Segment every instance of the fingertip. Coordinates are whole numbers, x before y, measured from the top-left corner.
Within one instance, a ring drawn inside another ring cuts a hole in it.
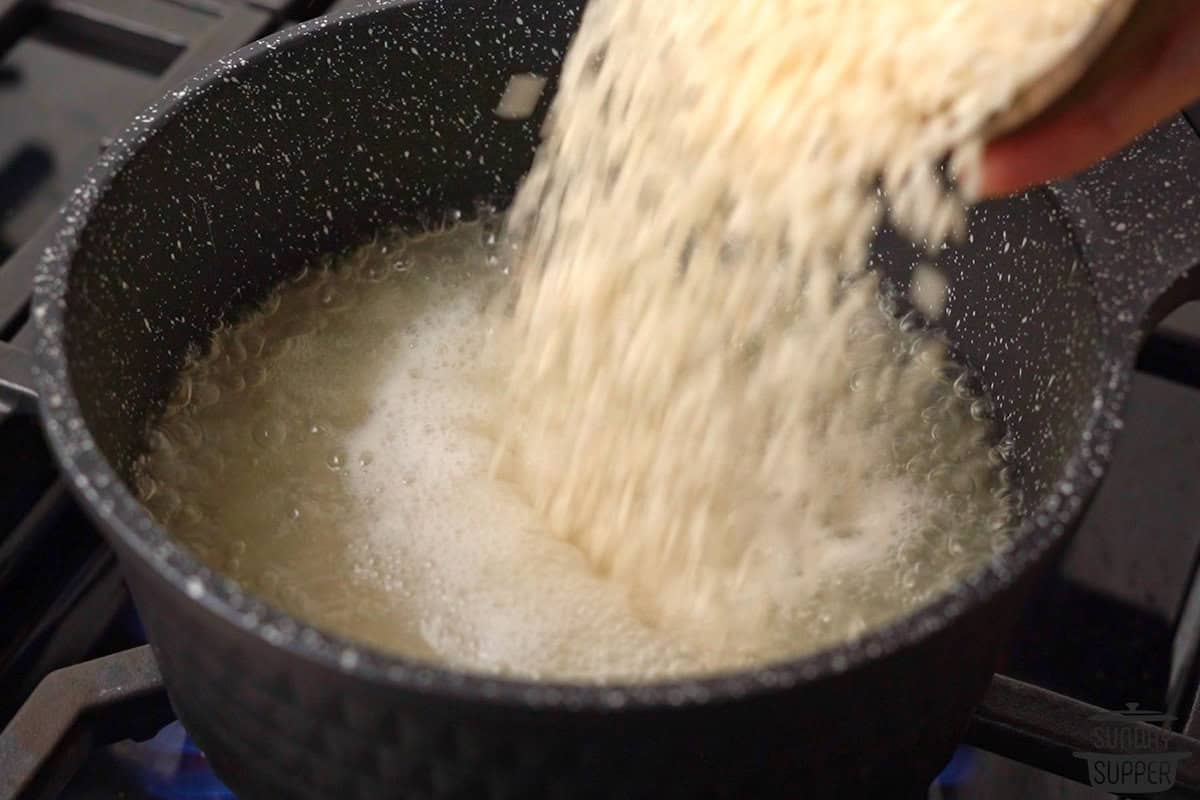
[[[1018,136],[1001,139],[985,147],[981,168],[980,191],[981,199],[992,199],[1010,195],[1059,177],[1061,173],[1055,166],[1062,163],[1052,155],[1051,144],[1039,141],[1042,137]]]
[[[979,192],[980,199],[992,199],[1005,196],[1020,191],[1028,186],[1019,169],[1019,159],[1014,162],[1012,147],[1002,142],[988,145],[985,149],[980,169]]]
[[[1032,129],[1005,136],[986,146],[982,162],[981,195],[985,198],[996,198],[1079,173],[1119,149],[1135,132],[1118,130],[1107,113],[1095,113],[1088,107],[1074,109]]]

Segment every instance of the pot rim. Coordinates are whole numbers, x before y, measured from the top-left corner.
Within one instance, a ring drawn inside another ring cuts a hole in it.
[[[302,47],[313,38],[335,34],[411,4],[435,0],[378,0],[335,15],[314,19],[250,44],[208,66],[135,117],[90,170],[59,212],[60,228],[38,264],[31,309],[38,330],[33,367],[42,421],[49,441],[75,493],[105,533],[146,563],[157,576],[242,632],[291,655],[357,679],[442,697],[556,710],[614,712],[622,709],[683,707],[776,692],[840,674],[927,639],[965,613],[1011,585],[1063,537],[1082,512],[1105,472],[1131,380],[1132,353],[1111,345],[1119,338],[1101,331],[1098,381],[1093,387],[1093,403],[1078,446],[1065,465],[1064,476],[1021,522],[1012,544],[930,602],[854,639],[796,658],[717,675],[639,683],[582,684],[499,678],[409,659],[317,629],[242,590],[238,584],[203,565],[149,516],[98,448],[82,416],[69,376],[64,346],[64,323],[69,272],[93,210],[101,203],[113,179],[166,124],[217,83],[228,81],[278,50]]]

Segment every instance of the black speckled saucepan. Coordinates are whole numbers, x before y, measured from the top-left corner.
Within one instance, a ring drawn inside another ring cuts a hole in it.
[[[135,119],[66,204],[59,234],[40,265],[32,310],[40,332],[32,365],[46,433],[73,487],[117,551],[179,716],[229,785],[245,800],[292,798],[854,797],[926,783],[949,754],[995,666],[1037,574],[1063,545],[1105,471],[1144,322],[1194,286],[1189,268],[1200,261],[1200,140],[1178,120],[1080,179],[974,210],[969,244],[938,259],[952,282],[944,329],[994,400],[1017,445],[1012,473],[1031,502],[1015,545],[930,605],[853,642],[801,659],[726,676],[642,686],[586,687],[488,679],[385,655],[313,628],[264,603],[201,564],[146,514],[128,487],[131,466],[187,352],[313,257],[358,243],[381,227],[470,208],[479,198],[510,196],[533,156],[540,119],[505,121],[492,114],[511,74],[555,74],[581,10],[576,0],[428,0],[379,4],[296,27],[218,62]],[[884,239],[877,249],[879,266],[898,287],[906,286],[913,259],[904,246]],[[19,392],[10,380],[0,391],[12,401]]]

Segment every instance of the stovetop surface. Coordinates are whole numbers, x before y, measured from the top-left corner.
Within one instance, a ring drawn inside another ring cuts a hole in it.
[[[1197,640],[1197,623],[1184,611],[1194,586],[1200,535],[1200,304],[1190,304],[1169,318],[1156,333],[1138,366],[1124,430],[1110,472],[1059,569],[1032,604],[1005,673],[1105,708],[1119,708],[1130,702],[1187,716],[1196,681],[1187,654]],[[0,0],[0,342],[28,347],[33,333],[26,314],[32,266],[44,244],[55,210],[111,137],[142,107],[201,66],[253,39],[318,14],[355,5],[351,0]],[[138,644],[141,636],[110,552],[68,497],[32,420],[13,418],[0,425],[0,609],[0,729],[48,671]],[[96,751],[59,796],[68,799],[229,798],[177,722],[143,743],[125,741]],[[930,791],[932,798],[1096,798],[1110,796],[1008,759],[964,747]]]

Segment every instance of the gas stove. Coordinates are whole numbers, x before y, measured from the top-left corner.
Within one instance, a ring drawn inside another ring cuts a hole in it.
[[[996,676],[956,755],[925,793],[930,798],[985,800],[1004,798],[1101,798],[1175,785],[1168,796],[1200,797],[1200,519],[1193,513],[1200,494],[1200,304],[1191,304],[1167,319],[1150,339],[1139,361],[1125,428],[1111,471],[1066,556],[1030,607],[1001,675]],[[174,717],[110,550],[71,499],[32,419],[11,417],[0,428],[0,800],[232,799]],[[91,162],[135,112],[203,65],[273,30],[352,5],[358,0],[0,0],[0,360],[6,344],[28,348],[34,335],[27,313],[34,265],[55,224],[54,212]],[[1172,124],[1200,148],[1199,105]]]

